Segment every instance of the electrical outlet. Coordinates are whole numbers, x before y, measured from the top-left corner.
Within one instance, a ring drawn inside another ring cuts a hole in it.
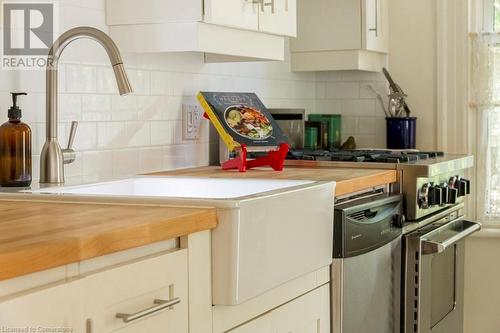
[[[196,104],[182,104],[183,116],[183,140],[198,140],[200,137],[200,130],[203,111],[200,105]]]

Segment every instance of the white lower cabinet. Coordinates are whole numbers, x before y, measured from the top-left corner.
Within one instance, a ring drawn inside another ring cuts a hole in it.
[[[88,320],[92,319],[91,332],[105,333],[109,332],[132,333],[157,332],[182,333],[188,333],[188,273],[187,250],[179,250],[173,253],[169,253],[134,263],[92,274],[84,278],[84,284]]]
[[[230,331],[230,333],[326,333],[330,333],[330,289],[328,283],[271,311],[264,315]]]
[[[84,319],[81,314],[83,310],[82,297],[81,281],[74,281],[70,283],[65,283],[56,285],[15,297],[4,300],[0,300],[0,332],[43,332],[45,328],[51,328],[72,329],[72,332],[84,332]]]
[[[106,333],[110,332],[131,333],[159,332],[180,333],[188,333],[188,269],[187,248],[173,252],[161,254],[88,274],[77,279],[41,289],[28,291],[24,294],[0,300],[0,331],[19,327],[28,332],[43,332],[42,328],[68,328],[74,333]]]

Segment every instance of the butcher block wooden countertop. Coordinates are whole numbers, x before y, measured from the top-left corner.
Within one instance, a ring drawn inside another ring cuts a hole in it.
[[[149,175],[162,176],[160,175],[173,176],[188,176],[225,178],[286,179],[322,181],[336,181],[336,196],[340,196],[382,185],[394,183],[398,181],[398,174],[396,170],[344,168],[318,167],[311,168],[297,167],[286,167],[282,172],[276,172],[269,169],[251,169],[244,173],[241,173],[235,170],[225,171],[218,167],[202,167],[155,173]]]
[[[0,200],[0,280],[7,279],[112,253],[217,227],[216,209],[181,208],[152,206],[38,202],[37,202]]]

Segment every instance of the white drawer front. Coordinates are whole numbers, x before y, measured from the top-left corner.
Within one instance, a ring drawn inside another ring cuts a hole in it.
[[[132,333],[152,332],[161,330],[176,333],[188,333],[188,283],[187,250],[178,250],[178,251],[94,274],[85,278],[85,287],[88,293],[87,297],[87,307],[90,311],[96,332],[109,332],[114,331]],[[167,301],[178,299],[180,302],[172,306],[167,306],[158,300]],[[121,314],[121,318],[117,318],[117,314]]]
[[[304,295],[264,315],[230,331],[230,333],[330,333],[330,312],[329,308],[330,292],[329,283]]]
[[[83,311],[82,306],[81,279],[73,282],[53,286],[0,302],[0,332],[14,332],[17,328],[19,332],[40,332],[47,328],[54,328],[67,329],[76,333],[83,332],[84,326],[84,322],[81,315]]]

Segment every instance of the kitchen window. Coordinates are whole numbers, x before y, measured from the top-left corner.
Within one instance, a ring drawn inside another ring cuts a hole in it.
[[[483,31],[476,34],[471,34],[472,40],[472,83],[471,87],[472,105],[477,112],[478,125],[477,130],[478,145],[477,149],[478,217],[483,220],[500,222],[500,0],[484,0],[483,15],[482,21]]]

